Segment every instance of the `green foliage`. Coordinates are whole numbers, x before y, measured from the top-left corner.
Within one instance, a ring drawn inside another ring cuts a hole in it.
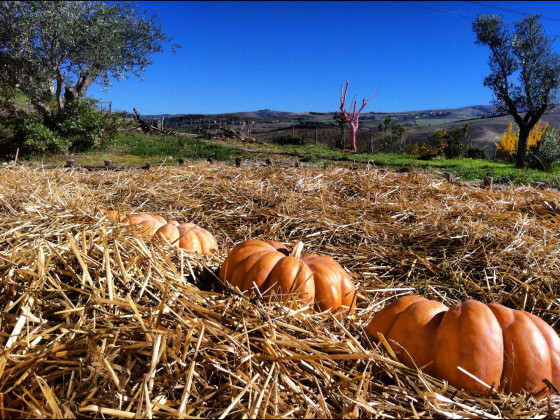
[[[551,170],[555,167],[560,165],[560,131],[549,126],[544,132],[539,142],[528,150],[527,161],[528,167],[536,169],[543,169],[547,171]]]
[[[1,143],[4,154],[13,154],[16,148],[20,148],[20,156],[24,157],[30,155],[43,155],[65,153],[69,151],[78,152],[109,145],[115,138],[119,124],[118,119],[97,110],[96,105],[97,101],[93,99],[77,99],[60,111],[56,113],[50,123],[46,124],[38,114],[27,114],[26,112],[13,110],[1,118],[0,122],[5,129],[1,131]]]
[[[13,154],[19,147],[21,156],[34,155],[41,155],[68,152],[71,143],[43,124],[37,116],[33,114],[29,115],[23,112],[18,112],[11,115],[9,119],[4,119],[4,122],[9,130],[9,134],[2,141],[9,146],[5,148],[5,152]]]
[[[59,112],[55,115],[55,131],[70,142],[72,151],[83,151],[108,145],[114,138],[117,132],[117,119],[106,113],[99,111],[96,106],[97,101],[90,98],[83,99],[79,98],[71,102]]]
[[[346,126],[346,121],[343,116],[342,113],[338,112],[334,112],[333,118],[334,120],[340,128],[342,128]]]
[[[228,160],[240,155],[235,148],[213,144],[209,144],[202,140],[198,139],[186,139],[181,137],[163,136],[153,136],[141,134],[135,135],[118,135],[113,146],[119,150],[119,154],[128,154],[145,158],[157,157],[166,158],[174,158],[201,159],[212,158],[216,160]]]
[[[489,63],[491,74],[485,78],[483,84],[494,91],[494,104],[499,112],[506,112],[512,115],[519,127],[519,135],[516,162],[516,168],[526,168],[528,136],[545,111],[554,109],[559,104],[560,74],[560,56],[552,45],[556,38],[545,35],[543,26],[539,21],[541,15],[527,15],[522,19],[514,23],[513,34],[503,22],[503,18],[499,16],[479,16],[472,26],[477,38],[475,44],[488,46],[491,52]],[[525,113],[522,118],[520,111]],[[516,77],[519,83],[514,83]]]
[[[387,153],[397,152],[402,154],[405,150],[405,142],[408,129],[402,124],[398,124],[391,126],[392,119],[390,115],[383,120],[383,124],[378,124],[377,131],[379,136],[377,148],[380,152]]]
[[[438,154],[443,154],[446,158],[450,159],[464,157],[467,150],[467,146],[470,142],[470,132],[469,125],[467,123],[462,130],[454,129],[449,132],[445,129],[437,130],[434,134],[432,145]]]
[[[514,29],[513,34],[503,23],[502,16],[479,16],[473,24],[473,30],[477,37],[476,44],[489,46],[492,52],[489,62],[491,74],[484,79],[484,85],[490,87],[495,93],[495,104],[499,111],[512,112],[511,107],[507,103],[512,100],[515,108],[533,110],[547,104],[551,110],[557,100],[557,92],[560,85],[560,57],[554,50],[553,43],[555,38],[545,35],[543,26],[539,21],[541,15],[527,15],[522,19],[514,23]],[[518,84],[513,83],[512,76],[518,76]]]
[[[480,159],[484,160],[488,159],[486,148],[483,146],[473,146],[469,148],[468,147],[466,155],[468,158],[475,159]]]
[[[399,152],[404,152],[404,145],[406,138],[406,134],[409,129],[402,124],[398,124],[391,127],[391,141],[393,146],[396,147]]]
[[[309,143],[310,142],[306,139],[300,136],[296,135],[285,135],[283,136],[278,136],[272,139],[273,142],[280,145],[304,145]]]
[[[70,141],[53,132],[41,122],[28,119],[26,119],[22,127],[22,133],[25,138],[23,143],[27,148],[28,153],[35,154],[39,154],[43,155],[49,153],[63,153],[67,152],[70,146]]]
[[[163,44],[171,40],[162,32],[157,16],[146,17],[144,11],[140,17],[134,4],[117,2],[110,3],[82,1],[64,2],[32,1],[0,1],[0,75],[0,85],[12,89],[18,86],[47,121],[54,115],[49,104],[54,95],[56,107],[60,110],[65,104],[63,97],[70,100],[83,95],[96,79],[106,88],[110,85],[110,78],[126,78],[129,73],[141,78],[146,67],[152,63],[151,54],[163,51]]]

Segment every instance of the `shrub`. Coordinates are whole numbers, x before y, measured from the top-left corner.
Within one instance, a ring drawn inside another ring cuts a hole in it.
[[[409,154],[432,155],[438,154],[437,153],[437,149],[431,146],[424,142],[419,143],[415,142],[416,143],[411,143],[406,146],[405,148],[405,152]]]
[[[38,115],[25,113],[27,112],[11,110],[8,115],[2,116],[1,124],[4,126],[0,136],[0,144],[2,151],[2,156],[7,156],[15,154],[18,148],[20,156],[31,155],[41,155],[67,152],[69,148],[69,142],[60,136],[42,123]]]
[[[534,169],[542,169],[547,171],[551,170],[556,166],[560,164],[560,131],[548,126],[537,144],[529,148],[527,156],[527,166]]]
[[[304,145],[308,143],[307,139],[304,138],[296,135],[286,135],[284,136],[278,136],[272,139],[274,143],[276,143],[280,145]]]
[[[485,160],[488,158],[486,148],[483,146],[473,146],[469,148],[468,147],[466,155],[468,158]]]
[[[447,143],[444,148],[444,153],[447,159],[464,157],[466,152],[466,146],[462,142],[462,137],[458,130],[453,130],[448,137]]]
[[[91,98],[79,98],[69,103],[55,116],[55,130],[59,135],[68,139],[71,145],[71,150],[76,151],[83,151],[94,148],[98,148],[110,144],[115,138],[117,131],[117,122],[111,116],[96,109],[97,101]]]
[[[507,161],[514,162],[516,161],[517,149],[519,133],[519,130],[513,130],[513,122],[510,121],[508,130],[502,134],[500,142],[495,144],[498,150],[504,153]],[[534,148],[538,144],[549,125],[548,121],[542,125],[542,121],[538,121],[529,134],[528,143],[528,149]]]
[[[26,154],[42,155],[47,154],[66,153],[70,146],[70,141],[60,136],[38,121],[31,118],[25,118],[18,134],[24,145]]]
[[[454,129],[449,132],[445,129],[442,129],[434,132],[433,143],[433,148],[435,148],[438,154],[443,154],[448,159],[464,157],[467,149],[466,143],[470,143],[470,132],[469,125],[467,123],[462,130]]]
[[[4,127],[0,132],[0,143],[1,153],[5,155],[13,154],[19,147],[21,156],[65,153],[69,151],[84,151],[89,149],[102,147],[111,143],[116,136],[119,124],[119,120],[101,112],[96,109],[96,100],[88,98],[84,99],[79,98],[69,103],[50,120],[46,122],[37,114],[14,109],[10,109],[0,115],[0,123]]]

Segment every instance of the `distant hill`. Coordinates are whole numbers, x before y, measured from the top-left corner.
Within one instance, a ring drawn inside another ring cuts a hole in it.
[[[250,119],[277,119],[290,121],[294,119],[306,118],[319,121],[332,119],[335,111],[331,112],[301,112],[279,111],[267,109],[262,110],[214,114],[157,114],[143,115],[146,119],[169,118],[204,119],[202,120],[215,119],[220,117],[224,120],[231,119],[237,120]],[[492,114],[494,107],[490,105],[476,105],[450,109],[433,109],[416,111],[394,112],[363,112],[360,116],[360,121],[382,120],[389,115],[396,118],[400,121],[412,120],[416,118],[440,118],[452,120],[474,118]]]
[[[452,130],[456,128],[461,129],[467,122],[470,127],[473,144],[487,146],[489,153],[494,149],[494,143],[499,141],[501,134],[507,129],[512,117],[507,114],[496,115],[494,106],[489,105],[473,105],[457,108],[448,108],[398,112],[365,112],[360,115],[360,128],[365,129],[377,128],[390,115],[392,124],[403,124],[408,128],[407,137],[410,142],[422,142],[431,143],[434,131],[442,129]],[[172,126],[176,123],[193,126],[221,123],[239,128],[242,123],[251,124],[252,133],[256,134],[274,130],[281,130],[292,126],[335,127],[336,123],[333,118],[336,112],[303,112],[299,113],[264,109],[263,110],[217,114],[170,114],[142,115],[147,119],[160,119],[165,117],[166,122]],[[541,118],[556,128],[560,128],[560,108]]]

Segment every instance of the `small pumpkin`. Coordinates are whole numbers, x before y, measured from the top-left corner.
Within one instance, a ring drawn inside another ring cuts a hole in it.
[[[119,221],[139,227],[146,235],[158,237],[161,240],[173,246],[181,248],[191,252],[206,255],[213,251],[218,249],[217,242],[213,235],[206,230],[192,223],[186,223],[180,224],[176,221],[172,220],[167,220],[161,216],[147,214],[143,213],[126,216],[114,210],[101,210],[106,213],[109,219],[115,222]]]
[[[387,339],[400,361],[407,366],[422,368],[430,375],[448,381],[451,385],[478,394],[486,393],[488,388],[459,369],[459,366],[488,385],[502,388],[506,392],[518,394],[526,390],[540,397],[548,395],[548,387],[542,380],[548,378],[556,387],[560,387],[560,339],[554,329],[537,316],[524,311],[514,310],[495,303],[486,304],[473,300],[464,301],[449,308],[441,303],[418,296],[406,296],[400,298],[377,313],[366,328],[366,333],[378,342],[380,333]]]
[[[127,216],[123,213],[118,210],[107,210],[102,208],[101,207],[100,212],[106,214],[108,219],[114,222],[122,222]]]
[[[153,236],[159,228],[167,223],[165,219],[160,216],[154,216],[147,214],[142,213],[140,214],[132,214],[125,218],[122,222],[137,226],[145,235]]]
[[[213,235],[206,230],[192,223],[187,223],[179,224],[175,221],[170,221],[159,228],[156,232],[156,236],[174,246],[187,250],[187,251],[205,255],[213,251],[218,249],[217,242]]]
[[[314,302],[317,309],[322,311],[330,309],[335,311],[343,306],[351,307],[353,311],[353,301],[355,297],[355,287],[344,269],[335,261],[331,257],[314,254],[300,256],[304,243],[298,242],[292,250],[278,242],[274,241],[247,240],[236,245],[230,252],[219,271],[219,278],[225,282],[226,280],[244,292],[253,292],[258,289],[260,294],[268,298],[275,294],[286,296],[296,294],[298,298],[308,302]]]

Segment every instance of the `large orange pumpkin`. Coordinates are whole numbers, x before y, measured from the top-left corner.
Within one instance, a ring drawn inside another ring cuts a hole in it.
[[[228,281],[242,291],[254,291],[256,287],[263,296],[268,297],[277,294],[287,297],[294,294],[299,298],[309,302],[315,302],[316,309],[323,310],[336,310],[343,306],[353,306],[355,288],[345,270],[332,258],[315,254],[308,254],[300,257],[303,244],[299,241],[290,254],[290,249],[278,242],[272,241],[248,240],[238,244],[233,248],[220,268],[219,277],[222,281]]]
[[[505,392],[520,393],[526,390],[540,397],[548,394],[547,385],[542,381],[546,378],[560,388],[560,339],[554,329],[537,316],[524,311],[514,310],[498,304],[486,304],[472,300],[464,301],[449,308],[441,303],[418,296],[405,296],[382,309],[372,318],[365,332],[378,342],[380,332],[389,343],[400,361],[407,366],[422,368],[434,377],[446,380],[453,386],[478,394],[483,394],[490,389],[464,372],[468,372],[487,385],[502,388]]]

